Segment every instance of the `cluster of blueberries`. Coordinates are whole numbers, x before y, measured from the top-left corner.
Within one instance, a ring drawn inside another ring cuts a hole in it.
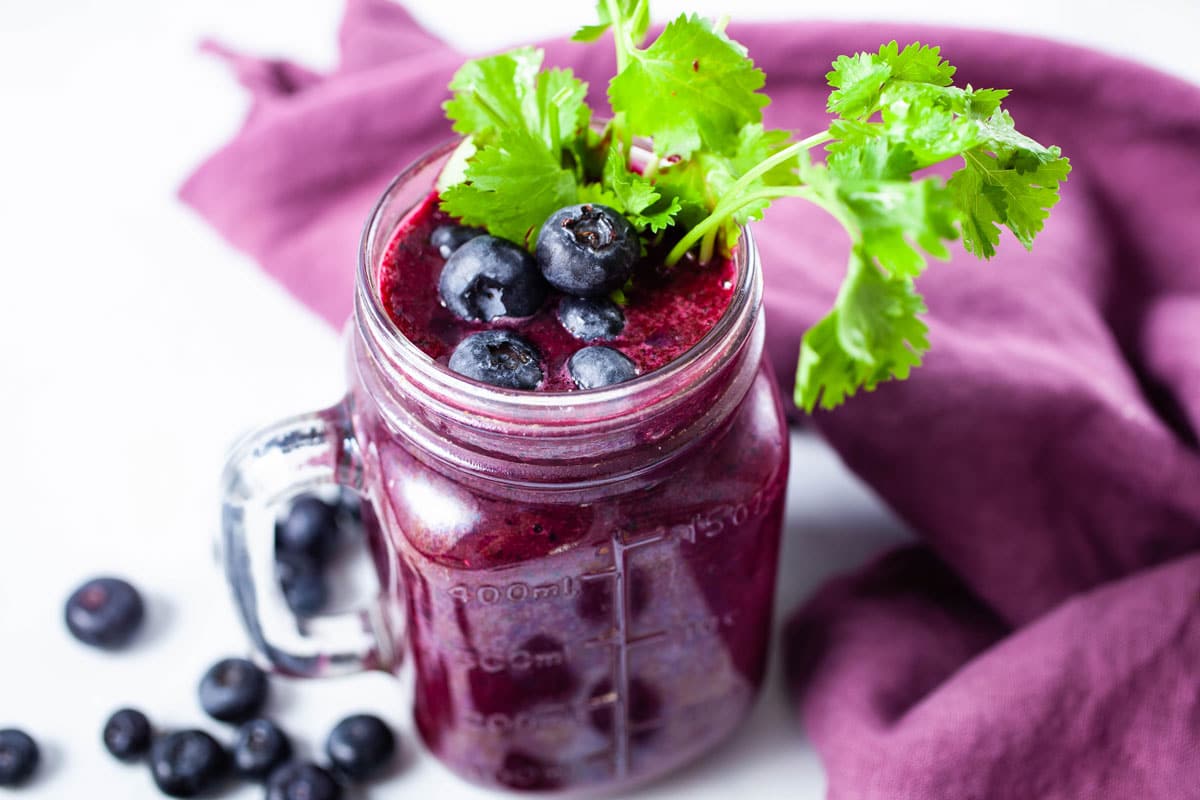
[[[266,800],[340,800],[346,786],[378,777],[393,759],[397,748],[396,737],[386,723],[371,714],[348,715],[331,730],[324,745],[329,767],[294,758],[291,739],[278,725],[260,715],[271,691],[268,676],[254,664],[242,658],[226,658],[211,666],[198,685],[200,707],[213,719],[238,726],[231,746],[227,748],[206,731],[195,729],[158,732],[141,710],[126,707],[113,713],[103,727],[102,744],[115,758],[128,763],[147,760],[155,784],[167,796],[186,798],[208,793],[234,777],[266,783]],[[347,525],[360,522],[358,500],[350,495],[331,504],[311,494],[295,498],[276,528],[277,575],[290,605],[299,613],[316,613],[324,604],[326,595],[322,567]],[[67,600],[64,617],[69,633],[84,644],[108,650],[121,649],[133,640],[145,617],[145,604],[140,592],[125,579],[100,576],[84,583]],[[0,730],[0,787],[19,787],[32,779],[41,758],[35,739],[19,729]]]
[[[550,216],[540,230],[535,255],[507,240],[487,235],[481,229],[456,225],[444,225],[432,232],[431,242],[447,260],[439,279],[439,296],[447,308],[462,320],[487,322],[500,317],[527,317],[540,310],[551,287],[565,294],[558,308],[559,320],[570,334],[585,342],[614,339],[626,325],[623,310],[607,296],[625,285],[642,250],[637,232],[622,214],[598,203],[567,206]],[[492,329],[471,334],[458,345],[449,360],[450,369],[473,379],[509,389],[534,390],[543,379],[540,353],[527,339],[508,329]],[[591,344],[575,352],[568,361],[569,374],[578,388],[591,389],[631,380],[638,374],[634,362],[615,348]]]
[[[152,777],[159,789],[168,796],[186,798],[203,794],[223,784],[232,775],[251,781],[266,781],[266,800],[292,800],[301,796],[313,800],[337,800],[343,795],[343,784],[360,782],[377,776],[390,762],[397,748],[394,733],[379,717],[363,714],[349,716],[337,724],[327,737],[325,750],[330,768],[294,759],[291,739],[277,724],[259,715],[268,699],[269,681],[265,673],[245,659],[229,658],[212,665],[199,684],[200,705],[208,715],[219,721],[238,725],[233,744],[227,751],[210,733],[196,729],[169,732],[156,737],[149,719],[140,710],[125,708],[114,713],[105,724],[102,737],[105,746],[116,759],[132,763],[148,757]]]

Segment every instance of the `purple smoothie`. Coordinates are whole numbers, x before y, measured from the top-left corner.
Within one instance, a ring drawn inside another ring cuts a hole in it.
[[[568,357],[586,344],[572,337],[557,320],[556,309],[562,295],[554,290],[539,313],[523,319],[505,318],[488,323],[462,321],[442,305],[437,292],[438,277],[446,261],[428,241],[435,227],[454,221],[437,208],[437,194],[432,194],[400,224],[379,270],[380,293],[386,310],[403,334],[433,358],[444,364],[457,344],[472,332],[498,327],[516,330],[535,345],[546,361],[541,391],[566,391],[576,389],[565,367]],[[635,362],[640,375],[659,369],[696,344],[723,314],[733,293],[735,277],[732,260],[721,260],[703,267],[688,259],[670,270],[659,267],[649,258],[640,265],[625,308],[626,326],[618,338],[595,343],[621,350]]]
[[[680,371],[668,394],[650,396],[628,383],[630,401],[616,417],[590,416],[580,429],[571,413],[534,426],[475,396],[461,396],[381,363],[372,346],[353,341],[349,406],[375,513],[368,530],[397,637],[402,637],[415,672],[415,720],[427,747],[453,770],[478,784],[524,790],[606,795],[657,777],[717,745],[747,716],[762,681],[767,653],[787,469],[787,438],[779,396],[761,358],[763,327],[756,301],[726,339],[704,338],[732,306],[739,266],[733,260],[710,267],[684,265],[665,276],[643,267],[625,310],[628,326],[613,345],[633,358],[643,376],[705,348],[729,354],[709,370]],[[431,230],[447,220],[428,196],[379,235],[374,264],[379,303],[398,332],[442,365],[461,337],[490,325],[459,322],[438,302],[436,282],[443,260],[428,242]],[[545,389],[568,389],[565,361],[582,344],[565,333],[556,319],[553,295],[539,313],[527,319],[496,321],[529,337],[547,361]],[[588,432],[618,423],[609,439],[587,440]]]

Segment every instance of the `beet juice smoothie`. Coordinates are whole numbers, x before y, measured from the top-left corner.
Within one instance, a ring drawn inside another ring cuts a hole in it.
[[[642,262],[625,301],[623,330],[602,343],[627,355],[643,378],[687,362],[649,397],[654,381],[633,381],[619,413],[590,412],[587,405],[536,426],[454,392],[415,399],[385,385],[370,347],[355,346],[352,374],[354,422],[377,515],[371,542],[394,619],[403,619],[416,679],[415,719],[426,744],[446,765],[475,782],[515,789],[606,793],[659,776],[720,742],[748,714],[765,670],[787,468],[787,440],[778,396],[761,360],[760,282],[755,254],[703,266],[685,261],[668,274]],[[442,366],[465,336],[497,328],[517,332],[535,347],[544,377],[531,399],[549,390],[582,404],[590,393],[577,391],[566,363],[585,344],[565,331],[559,317],[564,296],[551,290],[535,314],[476,323],[455,317],[438,298],[438,277],[447,260],[429,240],[434,230],[450,222],[430,195],[414,204],[373,246],[376,295],[392,326]]]

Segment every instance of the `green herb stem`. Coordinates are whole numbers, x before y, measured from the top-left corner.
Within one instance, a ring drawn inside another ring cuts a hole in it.
[[[629,64],[635,46],[630,35],[625,26],[625,19],[622,14],[617,0],[603,0],[611,22],[616,55],[617,75],[621,74]],[[626,123],[626,114],[622,111],[614,114],[612,122],[614,130],[614,141],[620,142],[624,147],[626,167],[632,166],[630,159],[632,140],[632,135]]]
[[[617,71],[619,75],[628,64],[633,46],[630,35],[625,29],[623,16],[620,10],[617,0],[604,0],[607,11],[611,21],[616,52]]]
[[[745,206],[758,201],[778,199],[784,197],[804,197],[825,206],[811,187],[803,186],[770,187],[729,200],[721,201],[706,218],[696,225],[678,242],[668,255],[665,262],[668,267],[673,266],[698,242],[715,235],[728,218]],[[703,247],[700,256],[702,264],[710,259],[713,249],[710,245],[705,253]]]
[[[716,231],[735,212],[752,202],[788,196],[807,197],[825,207],[808,187],[770,187],[756,192],[746,193],[746,189],[758,178],[772,169],[806,151],[831,140],[833,136],[828,129],[788,146],[764,160],[742,175],[730,188],[707,216],[683,237],[667,256],[666,263],[668,267],[677,263],[689,249],[702,240],[712,231]],[[711,258],[711,246],[707,253],[701,252],[702,263]]]
[[[728,194],[736,196],[742,192],[758,178],[775,167],[786,162],[804,152],[827,142],[833,138],[832,133],[828,129],[812,135],[781,150],[764,160],[741,176],[728,190]]]

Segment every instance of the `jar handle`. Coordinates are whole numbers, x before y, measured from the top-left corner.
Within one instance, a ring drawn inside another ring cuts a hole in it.
[[[362,489],[363,466],[345,401],[322,411],[293,417],[249,434],[233,447],[222,477],[222,509],[219,554],[235,605],[257,658],[278,672],[297,677],[318,677],[391,667],[394,655],[383,606],[383,593],[365,607],[347,612],[300,618],[289,609],[274,574],[274,506],[292,494],[332,484],[358,491]]]

